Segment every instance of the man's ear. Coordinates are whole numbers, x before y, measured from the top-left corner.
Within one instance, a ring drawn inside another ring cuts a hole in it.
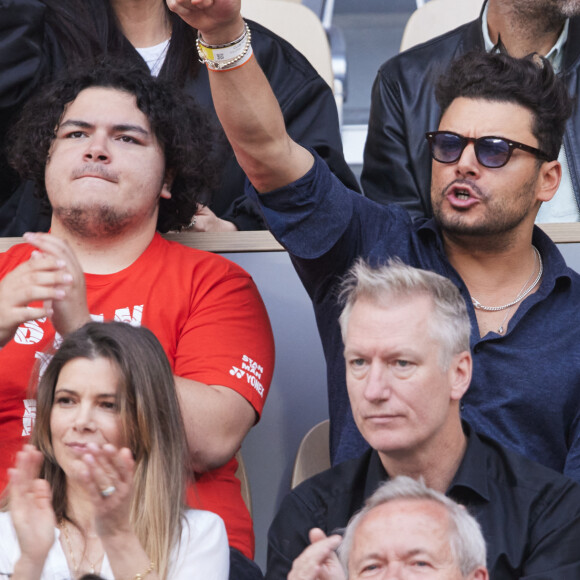
[[[483,567],[479,567],[473,572],[469,575],[468,580],[489,580],[489,575],[487,569]]]
[[[170,189],[170,186],[166,183],[164,182],[160,193],[160,197],[166,199],[170,199],[172,196]]]
[[[472,375],[472,358],[469,351],[463,351],[453,357],[448,371],[451,383],[451,400],[460,400],[467,390],[470,384]]]
[[[537,185],[536,197],[538,201],[545,202],[551,200],[558,189],[562,174],[562,169],[560,163],[557,161],[552,161],[550,162],[544,162],[540,168]]]
[[[160,197],[165,199],[169,199],[172,197],[171,190],[174,178],[173,172],[169,171],[166,171],[162,188],[160,193]]]

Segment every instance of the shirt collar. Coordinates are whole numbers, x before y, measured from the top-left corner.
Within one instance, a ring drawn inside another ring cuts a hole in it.
[[[446,494],[457,500],[461,499],[460,503],[470,503],[473,498],[473,492],[486,502],[491,498],[488,490],[486,451],[485,447],[477,435],[466,422],[463,422],[463,429],[467,439],[467,446],[464,456],[448,490]],[[367,475],[365,483],[364,496],[365,500],[373,494],[381,483],[390,478],[386,471],[376,450],[372,450],[369,460]]]
[[[389,479],[388,473],[385,470],[377,450],[371,450],[367,472],[367,476],[365,480],[364,497],[365,501],[376,491],[380,484]]]
[[[533,231],[532,242],[537,248],[542,256],[544,267],[544,272],[542,285],[543,291],[538,293],[538,296],[544,296],[550,293],[553,289],[558,279],[562,278],[571,281],[571,273],[562,255],[555,244],[551,239],[542,229],[535,225]],[[421,218],[414,221],[416,229],[418,235],[424,239],[425,243],[435,243],[439,251],[446,257],[441,230],[434,218]]]
[[[457,500],[460,497],[465,499],[465,491],[472,491],[486,501],[490,501],[490,496],[488,486],[488,463],[486,459],[486,450],[482,442],[478,436],[464,420],[463,425],[463,429],[467,439],[467,446],[464,456],[447,492],[447,495]],[[459,503],[466,503],[462,501]]]
[[[570,22],[569,19],[566,19],[562,32],[554,45],[547,54],[546,57],[556,72],[561,70],[563,59],[564,47],[568,37],[569,26]],[[487,22],[488,6],[486,2],[482,15],[482,30],[486,51],[489,52],[493,49],[494,45],[490,37]]]

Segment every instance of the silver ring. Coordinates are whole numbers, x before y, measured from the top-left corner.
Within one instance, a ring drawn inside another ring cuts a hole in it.
[[[183,227],[182,229],[185,231],[193,229],[196,223],[197,219],[197,215],[194,215],[188,225]]]
[[[112,485],[111,485],[106,488],[100,491],[101,496],[104,498],[106,498],[110,496],[116,491],[116,487]]]

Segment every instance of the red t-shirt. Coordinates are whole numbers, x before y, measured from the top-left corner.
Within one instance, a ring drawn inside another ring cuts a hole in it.
[[[133,264],[118,273],[107,275],[85,274],[89,312],[97,320],[119,320],[151,329],[162,344],[175,375],[204,383],[226,386],[241,394],[260,416],[271,380],[274,362],[273,337],[266,309],[251,277],[240,267],[220,256],[166,241],[157,233],[148,248]],[[29,437],[35,415],[35,403],[29,387],[31,371],[37,360],[42,368],[48,361],[44,351],[54,345],[55,333],[50,320],[45,318],[21,324],[12,340],[0,352],[0,490],[6,486],[7,470],[13,463],[15,454]],[[241,496],[239,480],[235,477],[237,462],[233,459],[225,465],[199,476],[194,489],[187,489],[190,505],[215,512],[225,520],[230,545],[253,558],[254,540],[251,519]],[[30,257],[32,246],[21,244],[0,255],[0,278]]]

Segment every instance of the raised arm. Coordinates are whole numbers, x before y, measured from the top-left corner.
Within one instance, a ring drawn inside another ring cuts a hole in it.
[[[313,164],[312,155],[288,136],[280,108],[267,80],[256,61],[253,57],[240,67],[219,71],[210,71],[210,83],[216,112],[235,153],[238,162],[258,192],[267,192],[291,183],[304,175]],[[200,32],[204,42],[209,45],[224,45],[238,39],[246,28],[240,13],[240,0],[168,0],[168,6],[189,24]]]

